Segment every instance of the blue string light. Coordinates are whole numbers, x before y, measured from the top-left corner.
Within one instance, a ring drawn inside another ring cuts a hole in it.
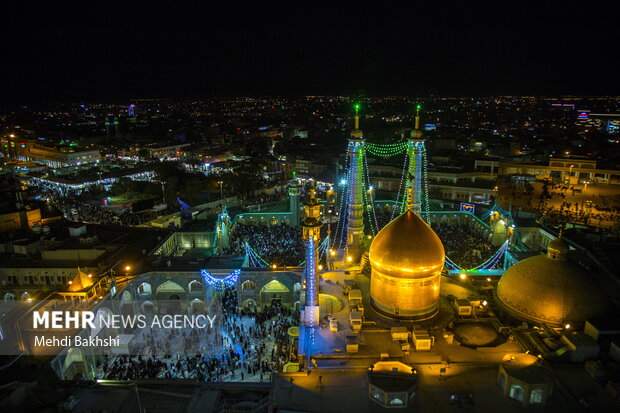
[[[256,266],[262,268],[270,265],[266,261],[256,253],[252,247],[246,242],[245,244],[246,248],[246,252],[249,256],[253,258],[255,263],[259,264]]]
[[[238,269],[233,270],[231,273],[223,277],[216,277],[214,276],[204,269],[201,269],[200,272],[204,282],[208,286],[213,286],[217,291],[222,291],[228,288],[236,288],[239,277],[241,271]]]
[[[506,251],[508,247],[509,242],[507,239],[493,256],[481,264],[471,269],[473,270],[484,269],[490,269],[496,265],[499,261],[499,258],[503,256]]]
[[[339,220],[338,225],[336,229],[336,234],[333,240],[334,244],[331,246],[335,248],[335,243],[337,239],[338,239],[338,248],[341,248],[342,243],[342,239],[344,231],[344,226],[346,214],[346,209],[348,197],[348,191],[346,190],[346,186],[344,186],[341,192],[339,210]],[[347,150],[345,162],[345,171],[347,174],[348,179],[348,173],[350,166],[350,158],[348,148]],[[345,183],[343,185],[346,185],[346,181]]]

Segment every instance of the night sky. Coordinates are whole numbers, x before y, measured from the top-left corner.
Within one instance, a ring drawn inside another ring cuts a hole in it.
[[[382,2],[382,7],[366,8],[363,2],[321,6],[314,2],[283,7],[267,1],[248,9],[240,3],[224,8],[193,9],[177,5],[180,1],[168,6],[116,5],[106,2],[96,10],[91,6],[80,8],[60,6],[58,1],[42,7],[34,5],[5,7],[2,28],[2,103],[23,103],[74,100],[114,101],[135,98],[197,98],[213,96],[258,95],[365,94],[370,96],[393,95],[468,95],[531,94],[546,95],[569,94],[620,94],[620,38],[617,9],[594,7],[589,3],[540,8],[537,2],[517,2],[511,7],[492,8],[468,7],[471,2],[450,2],[460,6],[400,8],[401,2]]]

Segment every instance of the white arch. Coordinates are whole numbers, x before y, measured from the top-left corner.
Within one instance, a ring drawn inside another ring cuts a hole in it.
[[[251,291],[256,289],[256,284],[254,281],[250,280],[245,280],[241,285],[241,290],[244,291]]]
[[[205,307],[205,305],[204,301],[196,298],[191,301],[190,306],[190,313],[194,314],[203,311]]]
[[[142,296],[147,296],[152,294],[152,288],[151,284],[147,282],[144,282],[140,284],[138,288],[138,294]]]
[[[153,314],[155,313],[155,307],[153,302],[147,300],[141,304],[141,310],[142,314],[146,314],[150,312],[149,311]]]
[[[133,302],[133,298],[131,294],[128,290],[124,290],[121,296],[120,303],[121,307],[122,306],[126,304],[130,304]]]
[[[15,294],[6,292],[4,296],[4,301],[14,301],[16,297]]]
[[[201,293],[204,291],[204,287],[202,283],[200,281],[196,280],[192,280],[188,285],[188,289],[190,293]]]

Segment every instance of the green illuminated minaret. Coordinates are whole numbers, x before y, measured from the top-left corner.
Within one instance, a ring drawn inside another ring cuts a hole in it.
[[[365,151],[364,143],[365,139],[362,132],[359,128],[359,112],[361,108],[361,104],[357,103],[354,105],[355,113],[355,127],[349,139],[348,150],[350,160],[349,173],[347,181],[347,229],[346,260],[350,263],[359,263],[363,250],[362,243],[362,239],[364,235],[364,220],[363,215],[364,211],[363,190],[363,170]]]
[[[426,215],[428,208],[428,186],[426,174],[426,155],[423,134],[420,128],[420,118],[419,116],[421,105],[417,104],[416,109],[415,125],[408,140],[407,155],[409,161],[407,173],[406,196],[406,201],[403,210],[411,210],[417,215],[423,218],[422,214]]]
[[[300,218],[299,214],[300,210],[300,198],[301,190],[298,181],[294,178],[289,181],[288,186],[288,191],[290,202],[290,210],[291,214],[290,225],[294,227],[298,226],[300,222]]]

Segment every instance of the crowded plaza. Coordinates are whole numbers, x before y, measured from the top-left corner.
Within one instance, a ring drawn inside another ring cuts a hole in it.
[[[299,323],[297,315],[275,303],[258,312],[240,314],[237,307],[236,292],[232,289],[227,289],[223,293],[219,303],[223,309],[222,320],[214,324],[214,328],[201,331],[191,329],[163,331],[156,337],[151,336],[152,332],[140,331],[138,340],[154,346],[153,351],[148,351],[142,355],[124,355],[116,357],[106,356],[104,360],[97,365],[98,378],[110,380],[133,380],[143,378],[179,378],[196,380],[201,382],[244,381],[262,382],[270,380],[273,373],[281,371],[284,364],[290,361],[289,356],[288,328]]]
[[[495,251],[494,247],[482,237],[469,230],[465,225],[457,224],[452,225],[440,223],[430,225],[437,234],[441,240],[445,249],[446,256],[459,266],[467,269],[476,267],[492,256]]]
[[[304,261],[303,248],[301,236],[301,229],[282,224],[266,226],[236,223],[231,233],[230,242],[223,255],[235,255],[240,256],[245,254],[246,243],[263,259],[267,261],[270,265],[285,266],[297,266]]]
[[[514,210],[531,211],[535,212],[541,216],[541,222],[549,224],[568,223],[597,227],[604,229],[617,230],[620,222],[620,196],[614,193],[612,189],[593,184],[571,185],[567,183],[538,182],[499,180],[499,199],[502,205],[508,205]]]
[[[148,221],[162,214],[162,210],[156,213],[150,210],[134,212],[130,206],[114,206],[107,202],[106,195],[100,184],[82,185],[78,187],[66,185],[60,185],[54,182],[42,180],[34,180],[30,186],[35,189],[66,217],[70,220],[91,223],[110,225],[135,226]]]

